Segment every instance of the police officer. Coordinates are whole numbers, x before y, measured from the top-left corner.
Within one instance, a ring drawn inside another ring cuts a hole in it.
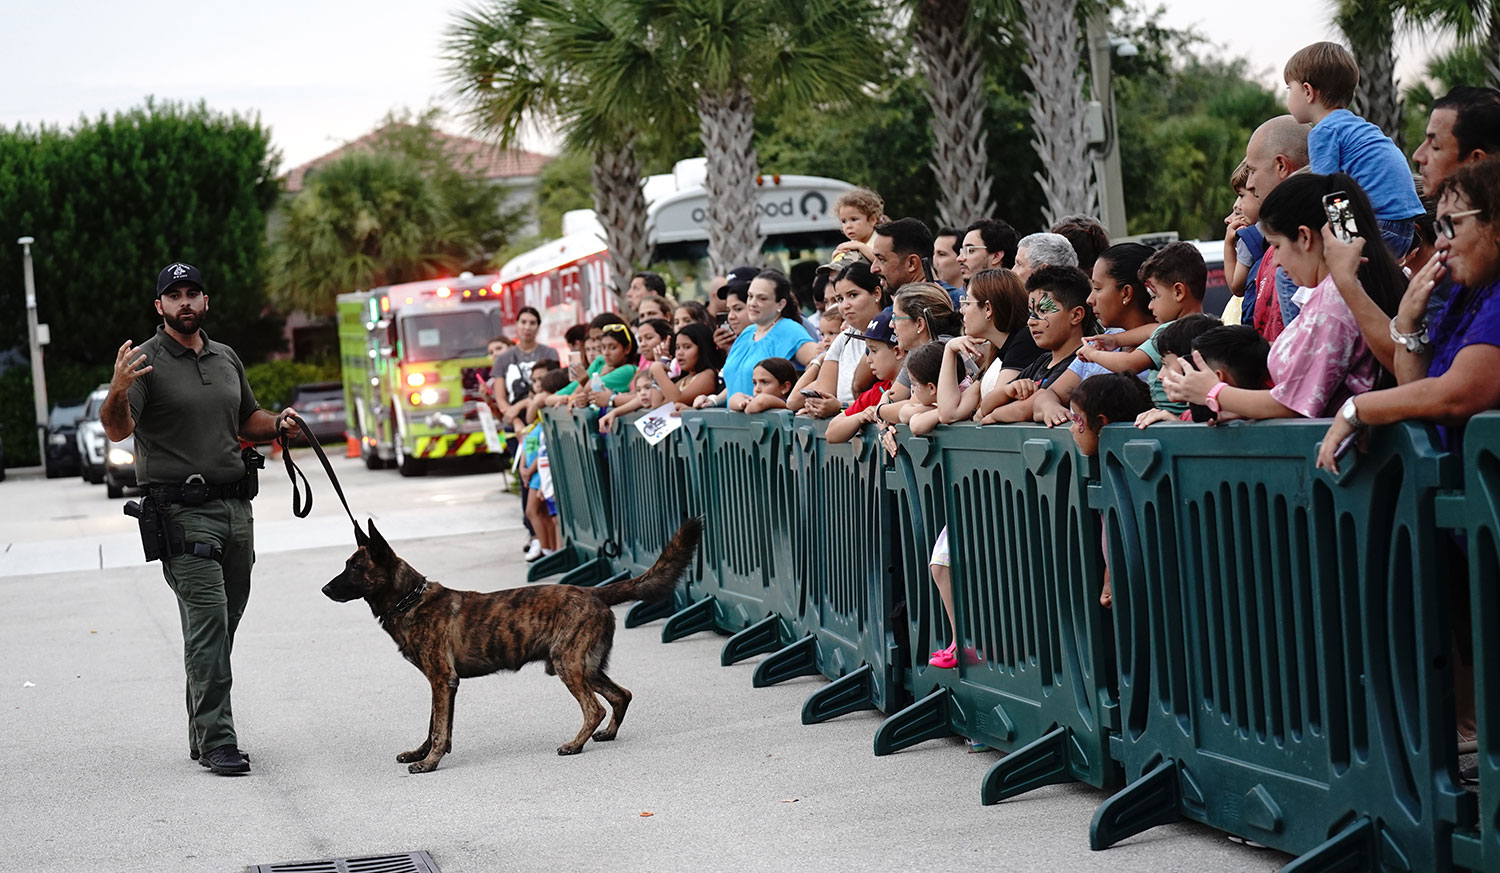
[[[260,444],[295,429],[289,408],[277,416],[259,408],[237,354],[228,346],[211,340],[202,329],[208,309],[208,297],[198,268],[179,262],[164,267],[157,278],[155,309],[163,319],[154,336],[137,348],[128,340],[119,348],[109,392],[100,413],[101,423],[112,441],[135,433],[138,481],[144,494],[162,508],[162,519],[176,533],[171,551],[161,557],[164,576],[177,597],[184,642],[190,756],[219,775],[248,774],[250,760],[239,750],[230,707],[231,674],[230,657],[235,632],[248,600],[254,552],[251,504],[255,481],[249,449],[243,457],[236,437]]]

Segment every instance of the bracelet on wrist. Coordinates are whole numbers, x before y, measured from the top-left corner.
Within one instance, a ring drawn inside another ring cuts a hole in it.
[[[1430,343],[1430,339],[1425,322],[1419,323],[1416,331],[1404,332],[1399,330],[1396,323],[1397,318],[1393,317],[1390,323],[1390,335],[1393,342],[1405,347],[1408,352],[1415,354]]]

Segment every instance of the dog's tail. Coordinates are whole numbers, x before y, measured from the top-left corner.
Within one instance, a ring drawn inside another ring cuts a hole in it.
[[[688,518],[680,527],[652,567],[643,575],[597,588],[595,592],[608,606],[637,600],[651,602],[662,600],[671,595],[692,560],[702,535],[702,518]]]

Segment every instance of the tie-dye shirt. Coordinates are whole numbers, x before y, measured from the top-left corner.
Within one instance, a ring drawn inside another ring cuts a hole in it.
[[[1272,398],[1305,418],[1330,417],[1348,397],[1371,390],[1380,372],[1377,361],[1365,342],[1353,315],[1329,277],[1312,288],[1300,288],[1295,297],[1302,307],[1297,318],[1287,325],[1271,346],[1267,365],[1274,384]]]

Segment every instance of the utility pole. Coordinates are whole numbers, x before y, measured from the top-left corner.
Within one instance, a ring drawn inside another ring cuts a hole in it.
[[[46,430],[48,409],[42,347],[50,337],[44,336],[46,326],[38,324],[37,306],[31,248],[34,238],[27,236],[16,240],[23,248],[23,263],[27,317],[39,458],[39,463],[46,465]]]
[[[1100,189],[1100,218],[1112,238],[1126,235],[1127,227],[1119,149],[1111,66],[1116,43],[1109,35],[1107,14],[1101,10],[1089,17],[1086,30],[1090,59],[1091,87],[1094,101],[1101,105],[1104,127],[1104,142],[1095,152],[1095,173]],[[1136,46],[1120,39],[1121,54],[1127,56],[1136,54]]]

